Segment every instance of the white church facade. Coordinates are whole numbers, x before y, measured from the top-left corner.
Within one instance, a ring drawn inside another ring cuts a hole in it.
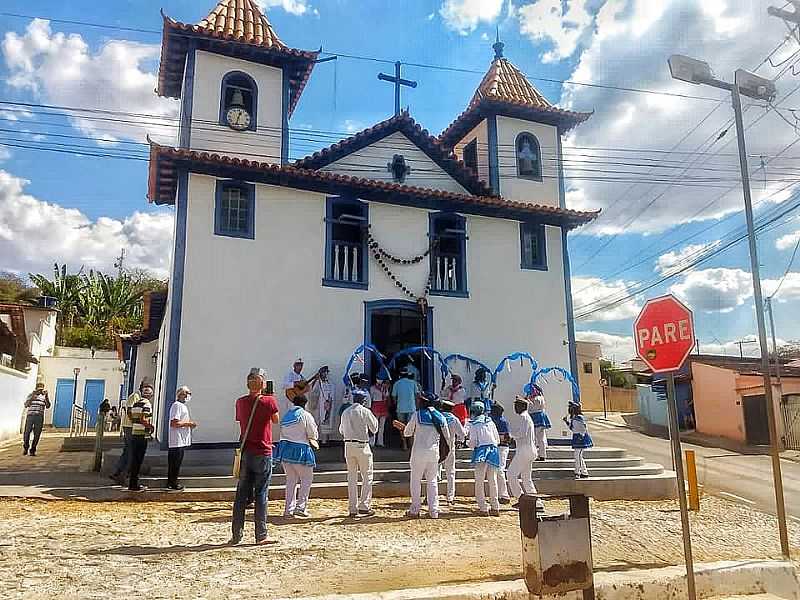
[[[284,45],[253,0],[224,0],[198,25],[185,25],[165,17],[158,94],[181,99],[181,126],[178,147],[150,145],[149,198],[154,204],[175,206],[175,231],[168,295],[153,360],[157,393],[158,440],[165,440],[166,416],[178,385],[189,385],[193,391],[192,417],[200,423],[193,437],[197,446],[231,446],[238,438],[232,402],[243,393],[245,375],[251,366],[264,367],[277,388],[296,357],[303,356],[307,376],[327,364],[342,396],[342,376],[353,349],[368,342],[389,356],[404,346],[430,346],[444,354],[461,353],[493,366],[509,352],[527,351],[541,364],[576,371],[566,232],[592,220],[597,215],[565,208],[561,152],[561,135],[590,116],[553,107],[502,54],[502,43],[495,44],[495,58],[468,107],[440,136],[433,137],[404,112],[301,160],[289,162],[289,121],[316,62],[317,53],[295,50]],[[515,367],[498,379],[495,397],[508,407],[531,373]],[[554,424],[565,411],[570,387],[555,385],[548,393]],[[432,362],[420,356],[425,386],[439,390],[440,379]]]

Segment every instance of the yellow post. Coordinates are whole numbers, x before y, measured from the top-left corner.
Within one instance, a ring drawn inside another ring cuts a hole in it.
[[[695,458],[695,452],[692,450],[685,450],[686,464],[686,470],[688,481],[688,501],[689,509],[693,511],[700,511],[700,501],[697,476]]]

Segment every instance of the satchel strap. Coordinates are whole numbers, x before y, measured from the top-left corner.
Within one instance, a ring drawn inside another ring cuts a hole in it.
[[[253,404],[246,427],[244,433],[241,435],[239,449],[240,453],[242,453],[248,436],[251,429],[252,423],[256,409],[260,400],[261,396],[260,394],[254,398]]]

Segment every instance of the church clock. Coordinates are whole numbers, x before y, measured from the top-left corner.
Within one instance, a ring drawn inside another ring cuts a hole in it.
[[[226,113],[226,119],[228,126],[235,130],[240,131],[246,130],[250,127],[251,117],[247,110],[241,106],[231,106]]]

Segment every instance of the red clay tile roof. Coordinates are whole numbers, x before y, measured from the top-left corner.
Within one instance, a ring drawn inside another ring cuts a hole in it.
[[[453,147],[488,114],[493,113],[550,124],[558,127],[561,134],[588,119],[592,113],[578,112],[561,109],[551,104],[507,58],[496,57],[479,85],[468,106],[438,137],[439,142],[448,149]]]
[[[211,34],[218,34],[244,42],[269,48],[276,47],[282,49],[289,48],[279,39],[272,26],[260,10],[257,4],[251,0],[221,0],[208,16],[198,23],[199,28]]]
[[[453,210],[518,219],[535,218],[549,224],[574,228],[596,219],[600,212],[584,212],[509,200],[493,196],[475,196],[332,173],[242,159],[216,154],[164,147],[151,142],[148,187],[148,199],[157,204],[174,204],[177,185],[177,162],[192,162],[192,170],[223,177],[239,177],[251,181],[326,193],[354,193],[364,199],[410,205],[410,200],[423,201],[431,208]]]
[[[208,16],[196,25],[184,24],[163,15],[163,29],[157,93],[164,97],[181,98],[183,76],[190,39],[195,40],[198,48],[247,60],[257,58],[275,66],[288,66],[290,91],[289,116],[293,112],[314,67],[319,52],[298,50],[290,48],[280,40],[269,22],[252,0],[222,0]]]
[[[305,169],[319,169],[374,143],[395,132],[401,132],[420,148],[425,154],[472,194],[483,196],[493,196],[491,190],[485,182],[479,179],[475,173],[464,165],[462,161],[456,158],[452,151],[443,147],[436,138],[432,136],[415,121],[408,112],[404,111],[375,125],[338,142],[307,157],[294,161],[293,166]]]

